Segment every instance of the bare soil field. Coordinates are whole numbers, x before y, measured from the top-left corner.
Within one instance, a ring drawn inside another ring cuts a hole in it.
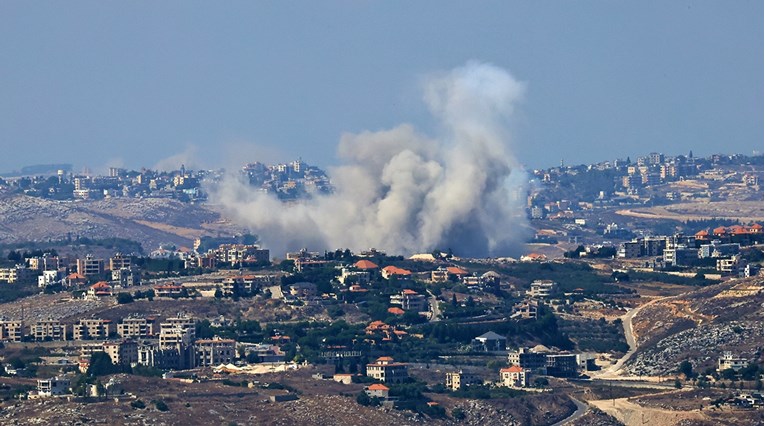
[[[650,219],[666,219],[682,221],[718,218],[732,219],[746,222],[763,221],[763,201],[738,201],[734,202],[724,201],[715,202],[680,203],[667,206],[634,208],[616,211],[619,215]]]
[[[633,397],[591,401],[593,405],[627,425],[643,425],[647,424],[658,425],[717,425],[721,424],[754,426],[762,424],[763,414],[762,408],[758,409],[741,409],[719,408],[710,405],[710,401],[729,394],[721,390],[707,389],[690,389],[688,390],[676,390]]]

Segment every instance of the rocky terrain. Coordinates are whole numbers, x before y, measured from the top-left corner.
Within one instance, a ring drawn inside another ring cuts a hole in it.
[[[119,198],[89,201],[56,201],[22,195],[1,195],[0,200],[0,244],[25,241],[45,241],[79,237],[98,238],[118,237],[138,241],[147,252],[164,243],[190,247],[194,238],[204,234],[230,233],[239,231],[226,222],[213,208],[204,205],[184,203],[175,200],[154,198],[142,199]]]
[[[6,401],[0,404],[0,423],[10,425],[45,424],[85,424],[166,425],[199,424],[325,425],[330,424],[357,425],[414,425],[418,424],[509,425],[527,426],[553,423],[568,416],[573,410],[571,401],[563,395],[532,395],[501,401],[443,400],[444,408],[460,407],[466,416],[460,423],[450,417],[434,418],[406,411],[360,406],[355,400],[355,396],[364,386],[359,384],[343,385],[331,381],[310,379],[311,371],[296,371],[282,374],[269,374],[258,377],[230,377],[234,381],[255,379],[253,387],[230,386],[217,381],[188,384],[177,380],[120,375],[115,376],[123,385],[124,393],[108,399],[56,398],[22,402]],[[282,383],[297,392],[298,400],[285,402],[271,402],[268,396],[287,393],[285,390],[263,389],[262,384],[276,382]],[[156,400],[166,404],[168,411],[161,411],[156,408]],[[138,400],[145,404],[145,408],[136,408],[130,404]]]
[[[633,320],[633,326],[638,339],[639,347],[634,357],[628,362],[626,369],[631,375],[672,375],[681,361],[688,359],[699,372],[716,365],[717,359],[725,350],[752,360],[762,361],[763,339],[762,319],[763,305],[761,277],[731,281],[699,289],[673,297],[666,298],[642,309]]]

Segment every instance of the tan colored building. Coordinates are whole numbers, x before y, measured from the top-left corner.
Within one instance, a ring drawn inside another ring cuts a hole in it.
[[[113,364],[118,365],[134,365],[138,363],[138,347],[136,342],[131,340],[123,340],[125,341],[113,342],[107,342],[103,344],[103,351],[110,357]]]
[[[515,365],[508,368],[504,368],[500,370],[500,381],[502,386],[517,388],[524,387],[528,386],[528,380],[529,376],[528,371],[518,366]]]
[[[125,269],[130,268],[131,264],[131,257],[120,253],[118,253],[109,259],[109,270],[113,271],[125,268]]]
[[[141,317],[129,317],[127,318],[123,318],[121,322],[117,326],[117,334],[124,338],[146,338],[153,337],[155,332],[155,318],[151,317],[147,318]]]
[[[30,336],[35,340],[66,340],[66,326],[57,320],[48,319],[36,322],[36,323],[30,326]]]
[[[196,366],[213,366],[230,363],[234,360],[236,353],[236,341],[232,339],[222,339],[216,336],[214,339],[197,340],[194,344],[196,352]]]
[[[482,384],[481,379],[475,375],[464,372],[461,370],[457,372],[447,372],[445,380],[445,386],[452,391],[456,391],[472,385],[478,385]]]
[[[77,272],[84,276],[91,276],[100,275],[104,273],[104,259],[95,259],[92,255],[88,255],[83,259],[77,259]]]
[[[371,364],[367,364],[366,371],[367,376],[385,383],[403,383],[408,377],[408,364],[394,362],[393,358],[389,357],[381,357]]]
[[[0,340],[16,342],[20,342],[23,337],[23,323],[20,321],[0,320]]]
[[[73,340],[99,340],[107,339],[113,330],[113,326],[110,320],[100,319],[80,319],[78,324],[73,325]]]
[[[166,321],[160,324],[160,328],[159,345],[160,349],[189,347],[195,338],[195,320],[187,316],[177,315],[179,316],[167,318]]]

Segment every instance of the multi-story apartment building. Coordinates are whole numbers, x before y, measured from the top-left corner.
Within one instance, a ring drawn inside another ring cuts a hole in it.
[[[513,365],[508,368],[502,368],[500,371],[500,383],[504,386],[515,388],[525,387],[528,386],[528,380],[530,372],[516,365]]]
[[[20,321],[16,321],[4,319],[0,319],[0,340],[6,341],[19,342],[23,339],[23,323]]]
[[[482,380],[476,375],[467,373],[461,370],[456,372],[447,372],[445,380],[445,386],[452,391],[456,391],[467,387],[473,385],[478,385],[482,384]]]
[[[27,268],[21,265],[10,268],[0,268],[0,281],[4,281],[10,284],[30,284],[36,282],[38,272],[39,271]]]
[[[58,320],[49,319],[38,321],[30,326],[30,336],[35,340],[66,340],[66,326]]]
[[[424,312],[427,306],[426,296],[419,294],[415,291],[410,289],[404,289],[401,293],[392,295],[390,297],[390,303],[394,305],[398,305],[405,311]]]
[[[138,346],[136,342],[131,340],[125,340],[117,342],[105,342],[103,345],[103,351],[110,357],[113,364],[118,365],[134,365],[138,363]]]
[[[738,370],[745,368],[749,365],[749,361],[747,359],[733,356],[732,352],[727,351],[723,353],[723,356],[718,359],[718,366],[717,371],[720,372],[727,369]]]
[[[141,283],[141,277],[140,270],[134,267],[127,267],[129,268],[112,269],[111,273],[113,285],[123,288],[140,285]]]
[[[73,325],[73,340],[90,340],[107,339],[113,330],[112,322],[110,320],[100,319],[80,319],[78,323]]]
[[[118,253],[109,259],[109,270],[113,271],[125,268],[126,269],[131,267],[131,257],[120,253]]]
[[[408,379],[408,364],[394,362],[393,358],[389,357],[380,357],[374,363],[366,365],[366,375],[384,383],[402,383]]]
[[[153,337],[155,333],[155,318],[151,317],[147,318],[143,317],[128,317],[123,319],[117,326],[117,334],[123,338],[146,338]]]
[[[222,339],[216,336],[214,339],[197,340],[194,344],[196,355],[196,366],[210,366],[231,363],[236,355],[236,341],[231,339]]]
[[[555,294],[557,290],[557,283],[549,280],[536,280],[531,283],[530,289],[527,293],[528,296],[534,298],[548,298]]]
[[[195,320],[187,316],[179,314],[179,316],[167,318],[166,321],[160,324],[160,328],[159,345],[161,349],[184,347],[189,347],[195,338]]]
[[[59,257],[50,255],[49,253],[45,253],[42,257],[33,257],[28,259],[27,261],[30,269],[41,271],[52,271],[57,270],[61,267]]]
[[[88,255],[83,259],[77,259],[77,272],[84,276],[97,276],[103,274],[105,269],[104,266],[104,259],[95,259],[92,255]]]

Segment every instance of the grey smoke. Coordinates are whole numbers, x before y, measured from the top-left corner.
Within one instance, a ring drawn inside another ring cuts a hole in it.
[[[395,254],[408,254],[450,248],[462,256],[503,256],[516,254],[527,230],[524,212],[526,176],[511,153],[506,129],[515,105],[523,96],[524,86],[504,70],[489,64],[470,62],[464,66],[426,78],[424,85],[424,100],[442,129],[437,137],[429,137],[418,132],[410,124],[403,124],[389,130],[342,135],[337,152],[343,165],[328,170],[336,192],[297,204],[286,205],[231,176],[212,190],[212,201],[221,204],[231,218],[259,235],[263,244],[277,254],[304,247],[316,250],[344,248],[355,250],[373,247]]]

